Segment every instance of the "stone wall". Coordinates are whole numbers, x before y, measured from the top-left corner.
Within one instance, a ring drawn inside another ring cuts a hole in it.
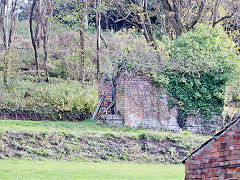
[[[188,180],[192,179],[217,180],[223,180],[228,179],[235,180],[240,179],[240,119],[239,119],[223,131],[218,135],[215,136],[201,148],[195,152],[188,158],[185,161],[185,168],[186,174],[185,179]]]
[[[124,125],[123,122],[125,121],[123,121],[124,119],[122,115],[109,115],[103,114],[105,115],[101,115],[101,118],[102,122],[103,122],[112,126],[116,126],[120,127]]]

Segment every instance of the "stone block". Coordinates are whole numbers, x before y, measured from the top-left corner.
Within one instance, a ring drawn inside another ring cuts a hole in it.
[[[103,114],[105,115],[101,115],[101,121],[107,124],[112,126],[116,126],[120,127],[123,126],[124,119],[122,115],[107,115]]]

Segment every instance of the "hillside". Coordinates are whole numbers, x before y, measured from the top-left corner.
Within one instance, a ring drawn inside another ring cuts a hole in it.
[[[94,161],[127,161],[140,162],[163,163],[170,163],[172,164],[179,163],[197,147],[210,137],[192,135],[187,131],[177,134],[166,132],[158,132],[150,130],[123,128],[115,128],[97,124],[89,120],[82,122],[58,122],[42,121],[38,122],[30,121],[26,121],[0,120],[0,158],[3,159],[15,158],[26,159],[34,159],[71,160]]]

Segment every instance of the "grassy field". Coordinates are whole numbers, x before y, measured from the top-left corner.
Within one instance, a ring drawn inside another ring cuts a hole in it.
[[[150,133],[155,131],[143,129],[136,129],[125,127],[113,127],[102,124],[99,124],[94,122],[89,119],[84,121],[79,122],[61,121],[32,121],[10,120],[0,120],[0,131],[5,131],[14,130],[19,131],[50,132],[63,132],[68,133],[85,134],[94,133],[103,134],[113,132],[116,134],[128,134],[141,133],[148,132]],[[159,132],[156,131],[158,134]]]
[[[180,138],[183,138],[187,136],[192,137],[201,141],[204,141],[210,138],[210,136],[202,136],[191,134],[188,132],[184,132],[177,134],[176,133],[164,132],[157,131],[146,129],[137,128],[121,127],[113,127],[106,125],[95,123],[89,119],[84,121],[79,122],[61,121],[32,121],[10,120],[0,120],[0,132],[13,131],[18,131],[41,132],[60,132],[76,134],[92,134],[105,135],[110,133],[111,134],[118,136],[126,135],[130,136],[134,136],[142,134],[149,134],[158,136],[158,138],[163,139],[170,136],[176,136]]]
[[[184,165],[170,165],[148,164],[129,163],[117,162],[100,162],[96,163],[92,162],[77,162],[73,161],[69,162],[65,161],[38,161],[16,160],[0,160],[0,180],[29,180],[36,179],[53,180],[57,179],[62,180],[85,179],[83,180],[94,179],[102,180],[109,179],[135,179],[140,180],[144,179],[151,180],[149,179],[170,180],[182,180],[184,177]]]
[[[180,161],[210,137],[194,135],[186,131],[179,133],[164,132],[142,129],[133,129],[125,127],[119,128],[98,124],[90,120],[79,122],[68,122],[60,121],[56,122],[48,121],[29,121],[7,120],[0,120],[0,160],[0,180],[7,180],[52,179],[62,179],[66,180],[77,179],[135,179],[139,180],[144,179],[175,180],[179,180],[184,178],[184,167]],[[172,163],[166,165],[160,163]],[[181,163],[176,165],[175,163]]]

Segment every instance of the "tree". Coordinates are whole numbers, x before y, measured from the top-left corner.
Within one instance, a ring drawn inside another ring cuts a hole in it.
[[[224,28],[228,33],[229,36],[237,43],[238,43],[238,48],[240,45],[240,9],[239,4],[237,1],[231,0],[222,1],[220,0],[216,0],[214,6],[213,16],[212,21],[212,25],[213,27],[220,23],[221,23]]]
[[[41,26],[43,34],[43,43],[44,59],[44,63],[45,77],[45,81],[48,82],[49,82],[49,77],[47,64],[48,56],[48,42],[50,30],[51,29],[52,11],[53,6],[52,4],[52,0],[44,0],[43,2],[43,6],[41,12]]]
[[[100,45],[101,29],[101,14],[100,10],[101,6],[101,0],[95,0],[96,14],[96,20],[97,36],[97,76],[99,75],[100,69]]]
[[[80,40],[80,44],[81,60],[81,66],[82,70],[81,75],[81,80],[84,81],[85,77],[85,27],[87,24],[86,15],[87,9],[87,1],[85,0],[77,0],[78,8],[78,12],[79,26]]]
[[[31,8],[30,16],[29,20],[30,28],[31,39],[34,51],[35,57],[36,74],[38,77],[39,75],[39,68],[38,55],[38,51],[37,42],[39,39],[39,33],[41,21],[40,16],[41,18],[41,0],[33,0],[33,2]],[[35,35],[34,32],[33,28],[34,12],[34,8],[36,11],[35,20],[36,24],[35,29]]]
[[[75,31],[79,31],[80,47],[80,54],[81,72],[81,81],[84,81],[85,77],[85,49],[86,37],[85,30],[88,25],[88,1],[86,0],[61,0],[57,2],[58,11],[55,17],[64,24],[68,25],[69,27]]]
[[[16,23],[16,12],[18,0],[11,0],[13,1],[5,0],[1,0],[0,3],[0,11],[1,13],[0,22],[3,35],[4,49],[4,55],[3,60],[4,66],[3,73],[4,85],[7,86],[8,82],[8,66],[9,61],[8,56],[11,49],[11,46],[13,41],[13,37],[15,29]]]
[[[237,13],[238,7],[235,7],[237,6],[231,8],[227,15],[224,16],[218,19],[217,19],[220,13],[219,12],[219,8],[221,1],[222,0],[216,0],[215,3],[213,15],[213,25],[212,23],[213,27],[222,21],[227,20],[225,19],[230,19],[232,17]]]
[[[205,0],[202,0],[199,5],[195,5],[199,7],[198,8],[197,15],[189,22],[185,24],[183,24],[182,14],[181,9],[182,6],[180,1],[176,0],[172,0],[172,5],[171,5],[169,0],[162,0],[164,9],[166,12],[167,17],[173,28],[177,36],[180,36],[183,32],[191,30],[197,23],[202,15],[203,10],[206,3]]]

